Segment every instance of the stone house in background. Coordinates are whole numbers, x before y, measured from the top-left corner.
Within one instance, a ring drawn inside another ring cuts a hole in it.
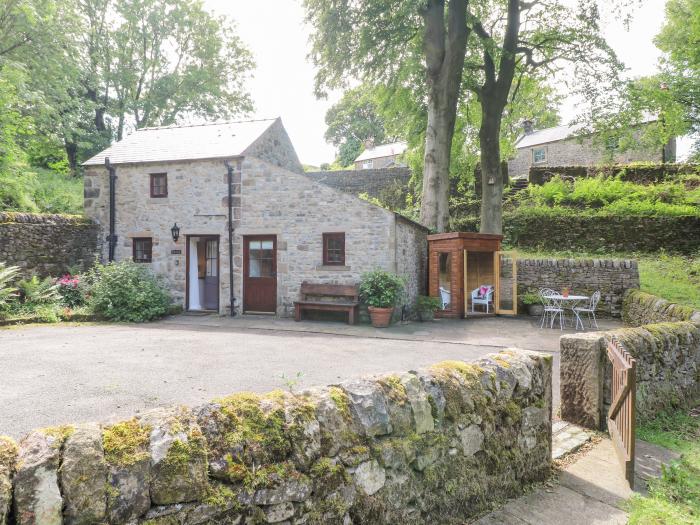
[[[354,160],[356,170],[375,169],[402,167],[407,165],[401,160],[401,156],[407,149],[407,143],[403,142],[397,142],[375,146],[370,143],[366,144],[365,150]]]
[[[632,162],[674,162],[676,154],[676,142],[673,138],[665,147],[654,150],[647,148],[632,149],[625,151],[615,151],[613,145],[607,151],[595,142],[593,135],[576,136],[580,128],[576,126],[560,126],[534,131],[532,121],[524,121],[523,126],[523,133],[516,143],[516,155],[508,161],[508,171],[510,178],[526,177],[531,166],[591,166],[601,164],[626,164]],[[641,134],[641,126],[648,125],[651,121],[640,125],[637,133]]]
[[[362,273],[379,267],[406,277],[409,304],[425,290],[427,229],[394,213],[317,182],[306,176],[280,119],[141,129],[85,162],[85,214],[99,224],[105,237],[110,229],[110,168],[114,176],[114,260],[133,259],[166,278],[175,301],[188,310],[230,311],[231,282],[229,256],[232,261],[233,294],[237,311],[291,315],[302,281],[345,284],[358,282]],[[231,246],[228,233],[229,211],[233,228]],[[109,241],[102,254],[108,259]],[[229,210],[229,180],[232,197]]]

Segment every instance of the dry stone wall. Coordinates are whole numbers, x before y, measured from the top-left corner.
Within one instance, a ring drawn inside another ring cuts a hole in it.
[[[84,269],[90,266],[99,252],[100,239],[98,226],[90,220],[77,216],[64,215],[0,212],[0,262],[20,267],[25,276],[35,275],[42,276],[58,276],[66,272],[69,268],[76,267]]]
[[[519,295],[542,288],[551,288],[557,290],[567,287],[575,294],[585,295],[589,296],[597,290],[601,290],[601,301],[598,306],[598,313],[614,317],[620,317],[622,313],[624,295],[627,290],[639,288],[639,274],[637,260],[577,259],[518,259],[518,271],[517,275]]]
[[[625,323],[630,326],[640,326],[645,324],[666,322],[679,322],[688,321],[700,326],[700,312],[688,306],[676,304],[666,300],[638,290],[629,290],[624,297],[623,303],[622,318]]]
[[[412,175],[410,169],[405,167],[389,168],[309,172],[305,174],[315,181],[352,195],[358,195],[365,193],[372,197],[381,199],[389,192],[396,193],[392,190],[397,188],[404,201],[409,188],[409,183]]]
[[[183,407],[164,408],[117,424],[69,426],[33,431],[16,445],[8,439],[0,439],[0,525],[77,524],[226,524],[261,523],[311,524],[462,523],[498,500],[520,494],[529,483],[544,479],[549,473],[551,453],[551,357],[532,352],[509,350],[469,363],[454,361],[440,363],[426,370],[354,380],[297,394],[276,392],[261,396],[247,393],[237,394],[191,409]]]
[[[650,324],[636,328],[628,328],[607,332],[565,335],[561,339],[561,407],[562,419],[588,427],[602,429],[605,425],[607,411],[611,403],[610,385],[612,370],[606,354],[607,345],[614,335],[637,362],[637,381],[636,402],[638,419],[644,421],[665,410],[695,406],[700,399],[700,327],[688,322]]]

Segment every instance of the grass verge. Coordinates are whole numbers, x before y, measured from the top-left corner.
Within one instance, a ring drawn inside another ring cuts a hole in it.
[[[683,412],[659,415],[656,419],[641,426],[638,430],[638,438],[682,453],[681,459],[664,468],[662,478],[649,482],[649,497],[635,496],[625,504],[630,514],[629,525],[655,525],[659,524],[696,525],[700,523],[700,410],[696,409],[694,415]]]

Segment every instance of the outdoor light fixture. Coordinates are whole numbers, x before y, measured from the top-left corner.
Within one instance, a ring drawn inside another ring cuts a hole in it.
[[[174,242],[177,242],[179,238],[180,229],[177,224],[178,223],[174,223],[173,227],[171,229],[172,237]]]

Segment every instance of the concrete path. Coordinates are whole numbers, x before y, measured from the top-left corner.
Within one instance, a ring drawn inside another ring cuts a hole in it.
[[[622,473],[612,442],[608,439],[604,439],[574,463],[564,469],[553,486],[541,488],[520,498],[510,501],[502,507],[477,521],[476,525],[559,525],[565,523],[569,525],[623,525],[627,523],[628,515],[620,505],[633,494]],[[638,477],[635,481],[635,491],[644,494],[646,490],[645,479],[661,476],[661,466],[679,457],[675,452],[637,440],[636,457]]]

